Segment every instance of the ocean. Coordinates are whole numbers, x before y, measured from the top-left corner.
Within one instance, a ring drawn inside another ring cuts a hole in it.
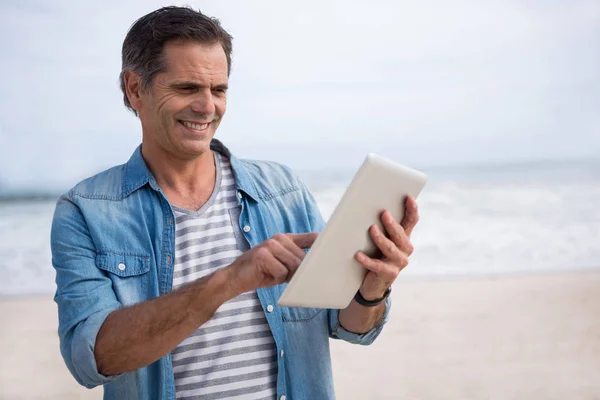
[[[600,268],[600,161],[565,161],[561,162],[543,162],[502,165],[422,169],[429,177],[429,181],[418,200],[421,219],[413,234],[415,252],[402,276],[432,277],[483,274],[487,275],[557,271],[573,271]],[[54,271],[52,267],[49,244],[49,232],[55,203],[54,199],[39,200],[24,198],[0,201],[0,295],[17,295],[39,293],[52,293],[54,289]],[[325,171],[296,171],[313,191],[323,215],[327,220],[339,201],[352,177],[354,170],[329,170]]]

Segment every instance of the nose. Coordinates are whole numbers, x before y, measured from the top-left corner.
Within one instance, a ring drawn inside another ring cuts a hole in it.
[[[207,116],[212,116],[215,112],[215,105],[212,93],[209,88],[205,90],[199,91],[198,95],[191,104],[191,108],[193,112]]]

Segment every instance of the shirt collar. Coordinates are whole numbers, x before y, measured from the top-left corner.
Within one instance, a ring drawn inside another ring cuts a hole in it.
[[[155,179],[144,160],[142,156],[142,145],[139,145],[125,165],[125,171],[123,183],[123,194],[125,197],[147,184],[149,184],[154,190],[158,191],[159,189]],[[257,202],[259,198],[257,190],[242,160],[232,155],[229,149],[220,141],[216,139],[212,139],[210,146],[211,150],[215,151],[229,158],[235,178],[237,189],[242,191],[252,198]]]

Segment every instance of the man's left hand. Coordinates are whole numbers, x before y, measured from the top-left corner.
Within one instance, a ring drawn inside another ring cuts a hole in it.
[[[369,271],[366,275],[360,290],[361,295],[367,300],[371,301],[381,298],[396,279],[401,270],[408,266],[408,258],[412,253],[414,249],[410,239],[412,231],[419,219],[416,200],[410,196],[405,200],[405,213],[402,221],[398,223],[389,211],[384,211],[381,215],[381,220],[386,231],[388,238],[377,225],[372,225],[369,229],[370,236],[383,255],[380,259],[372,258],[361,251],[357,252],[355,258]]]

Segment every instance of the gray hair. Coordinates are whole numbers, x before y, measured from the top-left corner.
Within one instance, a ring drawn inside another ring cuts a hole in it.
[[[128,71],[133,71],[141,77],[141,90],[146,90],[151,83],[155,75],[165,70],[165,64],[163,56],[163,48],[167,42],[177,40],[190,40],[205,44],[221,44],[227,58],[228,76],[231,70],[232,36],[222,28],[218,19],[209,17],[188,7],[169,6],[158,9],[140,18],[132,25],[125,38],[122,49],[122,69],[120,75],[120,85],[126,107],[137,115],[137,113],[132,107],[127,96],[124,79],[124,74]]]

